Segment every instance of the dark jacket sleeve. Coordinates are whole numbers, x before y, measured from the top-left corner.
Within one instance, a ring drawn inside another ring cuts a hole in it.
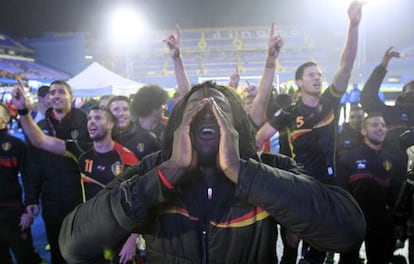
[[[25,187],[25,204],[28,205],[35,204],[39,204],[39,199],[41,191],[42,185],[42,170],[40,165],[41,163],[39,159],[38,159],[41,154],[39,149],[37,149],[29,144],[28,151],[28,158],[27,162],[28,170],[30,173],[27,187]]]
[[[152,219],[150,213],[151,209],[166,200],[163,193],[163,188],[157,174],[157,166],[159,162],[160,155],[151,155],[143,159],[138,165],[129,167],[125,171],[122,176],[116,178],[110,183],[104,189],[91,199],[75,208],[64,220],[61,228],[59,240],[60,249],[65,259],[70,263],[94,263],[95,258],[101,256],[105,248],[110,247],[125,239],[133,232],[139,232],[141,227],[148,228],[148,224]]]
[[[373,112],[382,112],[384,113],[389,106],[385,105],[381,100],[379,96],[379,90],[385,76],[387,72],[385,68],[381,65],[378,65],[373,71],[369,77],[362,90],[361,95],[361,105],[364,110],[368,113]]]
[[[349,172],[347,164],[348,164],[353,161],[349,161],[350,157],[351,155],[352,157],[352,152],[346,152],[337,160],[336,165],[336,174],[337,184],[341,187],[349,191],[348,184],[350,172]]]
[[[25,196],[27,192],[31,190],[31,184],[29,172],[28,167],[28,150],[27,146],[25,142],[18,140],[20,141],[16,141],[16,145],[17,144],[19,149],[17,152],[18,165],[18,169],[20,173],[22,181],[23,188],[25,195],[23,196]]]
[[[279,169],[251,159],[247,161],[241,161],[241,166],[237,188],[238,197],[263,208],[271,214],[274,219],[289,230],[305,240],[315,247],[320,249],[338,252],[343,252],[358,245],[364,239],[366,225],[364,215],[356,202],[348,192],[338,187],[323,184],[308,176],[298,173],[293,164],[288,168]]]
[[[404,183],[406,179],[406,168],[405,163],[400,160],[399,156],[395,156],[395,159],[393,159],[393,170],[390,188],[389,189],[389,201],[390,207],[394,208],[399,198],[400,193],[403,188]]]

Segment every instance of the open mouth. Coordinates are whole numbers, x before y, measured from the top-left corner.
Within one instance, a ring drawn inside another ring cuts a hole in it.
[[[89,127],[89,134],[91,134],[91,135],[95,133],[97,130],[95,127],[91,127],[90,129]]]
[[[216,126],[211,125],[209,126],[205,126],[201,127],[197,130],[198,132],[198,137],[202,139],[213,139],[218,137],[219,133],[218,127]]]
[[[203,130],[202,128],[201,134],[205,136],[211,136],[216,132],[215,129],[211,128],[204,128]]]

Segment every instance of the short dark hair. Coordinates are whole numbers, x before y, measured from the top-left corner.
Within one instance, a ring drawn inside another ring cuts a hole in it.
[[[99,103],[100,105],[102,101],[108,99],[109,99],[108,101],[109,103],[109,100],[113,98],[114,97],[115,97],[114,95],[110,94],[104,94],[106,95],[102,95],[99,99]]]
[[[413,86],[414,88],[414,80],[411,80],[411,81],[405,84],[402,89],[402,92],[405,92],[408,88],[409,86]]]
[[[373,117],[383,117],[383,114],[380,112],[372,112],[367,115],[367,116],[362,119],[361,124],[361,128],[366,128],[367,123],[368,119],[369,119]]]
[[[55,84],[57,84],[64,85],[69,93],[72,95],[73,95],[71,86],[66,82],[62,80],[57,80],[53,81],[50,85],[50,87]]]
[[[50,87],[46,85],[42,85],[44,86],[40,86],[37,91],[37,96],[40,97],[45,97],[49,92]]]
[[[130,106],[131,102],[131,101],[129,97],[122,95],[117,95],[119,96],[115,96],[110,99],[107,106],[108,106],[108,108],[110,107],[111,103],[113,103],[115,101],[124,101],[128,103]]]
[[[104,111],[105,114],[108,119],[113,122],[116,123],[116,118],[108,108],[101,106],[95,105],[90,108],[89,112],[93,110],[97,110]]]
[[[303,76],[304,72],[304,71],[307,67],[314,66],[318,66],[318,64],[314,61],[309,61],[304,63],[298,67],[295,73],[295,80],[301,80]]]
[[[133,99],[131,106],[133,113],[136,117],[146,117],[150,115],[153,111],[158,109],[167,103],[168,99],[168,93],[164,89],[159,86],[155,85],[146,85],[138,90]]]

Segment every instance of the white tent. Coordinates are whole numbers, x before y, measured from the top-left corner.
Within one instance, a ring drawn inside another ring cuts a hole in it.
[[[123,77],[107,69],[98,63],[94,62],[91,64],[78,74],[72,78],[67,81],[72,88],[73,94],[74,96],[85,97],[93,97],[100,96],[108,94],[121,95],[127,95],[134,94],[145,84],[133,81]]]

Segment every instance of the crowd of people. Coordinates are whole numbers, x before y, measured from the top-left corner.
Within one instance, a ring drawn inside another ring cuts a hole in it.
[[[35,112],[23,83],[19,82],[13,91],[12,102],[25,135],[26,143],[7,134],[10,113],[6,105],[0,104],[1,155],[0,230],[0,263],[12,263],[11,251],[18,263],[40,263],[44,261],[34,249],[29,225],[38,214],[42,214],[53,264],[68,263],[284,263],[333,263],[333,255],[338,252],[340,264],[354,264],[358,263],[381,264],[398,263],[394,253],[399,242],[408,240],[409,246],[409,263],[414,264],[414,214],[411,210],[413,199],[412,182],[407,181],[407,170],[414,162],[406,151],[410,144],[399,144],[400,135],[414,126],[414,81],[407,83],[393,106],[387,105],[380,99],[379,90],[390,60],[400,55],[390,47],[361,90],[355,84],[349,94],[350,100],[344,101],[356,55],[363,2],[353,0],[348,9],[349,27],[338,67],[328,87],[323,87],[321,66],[312,60],[299,66],[294,75],[297,88],[295,93],[274,86],[277,60],[284,45],[284,39],[276,33],[274,22],[270,28],[263,74],[259,84],[240,87],[240,75],[237,69],[231,74],[228,86],[209,81],[198,84],[190,84],[182,58],[180,28],[164,39],[175,69],[177,89],[169,103],[167,91],[156,85],[143,86],[134,96],[106,95],[83,110],[72,106],[73,97],[71,87],[64,81],[57,80],[38,90],[38,105]],[[339,123],[341,106],[348,102],[351,108],[344,124]],[[276,255],[276,242],[280,235],[284,250],[281,256]],[[279,153],[272,153],[271,142],[276,136]],[[361,253],[361,244],[365,244],[365,254]],[[301,240],[302,250],[298,251]]]

